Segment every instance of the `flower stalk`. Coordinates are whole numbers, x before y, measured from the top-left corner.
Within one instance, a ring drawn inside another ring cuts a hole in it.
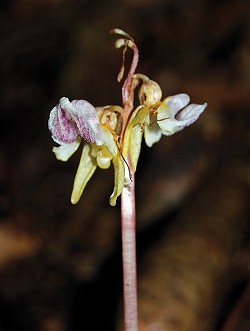
[[[121,196],[121,207],[122,249],[123,271],[123,289],[124,313],[124,317],[125,331],[138,331],[138,319],[137,296],[137,280],[136,257],[136,221],[135,198],[135,190],[134,173],[129,173],[129,171],[126,167],[125,172],[125,182],[123,190]]]
[[[138,331],[138,318],[137,279],[136,246],[136,218],[135,195],[135,178],[133,169],[130,158],[128,153],[125,160],[127,167],[125,167],[124,185],[121,195],[121,221],[122,243],[123,280],[123,291],[124,313],[124,321],[125,331]],[[134,94],[135,84],[133,84],[133,76],[135,73],[139,58],[139,54],[138,49],[132,38],[126,34],[125,37],[129,39],[125,41],[133,51],[133,57],[129,71],[122,88],[122,97],[124,113],[123,114],[123,119],[122,138],[134,107],[133,103],[134,99]],[[122,72],[124,72],[124,65],[125,53],[123,53],[123,57]]]

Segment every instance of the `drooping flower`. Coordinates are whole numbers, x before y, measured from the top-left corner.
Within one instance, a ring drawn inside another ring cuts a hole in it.
[[[206,103],[202,104],[189,104],[190,98],[187,94],[182,93],[172,96],[166,98],[157,109],[153,115],[151,119],[151,125],[147,125],[145,128],[145,141],[147,146],[151,147],[155,143],[159,141],[162,135],[169,136],[184,129],[185,127],[190,125],[194,123],[205,109],[207,105]]]
[[[68,98],[62,97],[59,102],[51,111],[48,123],[48,127],[51,132],[53,140],[64,147],[59,150],[55,150],[56,155],[60,158],[60,150],[64,151],[64,155],[67,159],[67,155],[65,153],[67,149],[66,147],[73,143],[75,145],[80,143],[79,138],[81,138],[90,143],[94,143],[99,146],[105,145],[113,156],[115,154],[117,149],[115,143],[114,143],[112,134],[103,126],[99,122],[98,116],[95,107],[85,100],[73,100],[71,103]],[[69,155],[69,157],[73,154]],[[68,160],[66,159],[62,161]]]
[[[73,100],[71,103],[66,97],[62,97],[59,102],[51,111],[48,124],[53,140],[59,144],[59,147],[54,147],[53,150],[58,160],[67,161],[79,147],[81,140],[85,141],[81,158],[76,175],[71,198],[72,203],[77,203],[86,185],[96,170],[97,166],[103,169],[108,169],[112,160],[115,168],[115,174],[119,174],[119,178],[115,177],[115,186],[114,191],[111,197],[111,204],[115,204],[117,196],[121,194],[121,186],[123,185],[124,175],[122,170],[123,166],[120,159],[114,133],[113,133],[115,118],[113,117],[109,120],[104,121],[102,116],[101,120],[102,124],[99,122],[98,112],[95,107],[85,100]],[[117,108],[118,106],[112,106]]]
[[[148,147],[152,147],[153,144],[159,141],[162,135],[169,136],[184,129],[185,127],[194,123],[205,109],[208,104],[189,104],[190,98],[188,95],[183,93],[168,97],[161,101],[162,92],[159,85],[155,82],[151,80],[146,76],[141,74],[136,74],[134,79],[142,79],[143,83],[139,91],[139,98],[140,104],[133,113],[127,126],[127,131],[126,129],[123,150],[124,154],[129,152],[133,171],[137,170],[136,169],[141,147],[142,138],[144,133],[145,142]]]

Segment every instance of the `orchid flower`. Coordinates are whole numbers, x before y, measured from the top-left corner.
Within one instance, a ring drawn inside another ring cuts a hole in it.
[[[102,116],[100,124],[97,109],[87,101],[83,100],[74,100],[71,102],[65,97],[60,99],[58,105],[53,108],[50,114],[48,125],[52,135],[53,140],[61,146],[59,147],[54,147],[53,151],[58,159],[62,161],[67,161],[79,147],[81,140],[85,141],[80,161],[74,183],[71,199],[71,203],[77,203],[86,185],[96,170],[97,166],[103,169],[108,168],[112,160],[115,168],[115,173],[121,173],[123,165],[120,158],[112,129],[116,123],[116,118],[113,117],[111,121],[102,123]],[[114,191],[111,197],[111,203],[115,203],[116,197],[121,194],[123,180],[121,174],[119,177],[119,184],[117,177]],[[110,109],[115,108],[122,108],[118,106],[109,106]],[[105,109],[107,113],[109,111]]]
[[[168,97],[161,102],[162,93],[159,85],[155,82],[151,80],[146,76],[141,74],[134,74],[134,80],[142,79],[143,83],[139,91],[139,98],[140,104],[133,113],[128,124],[125,134],[123,152],[125,156],[129,151],[133,171],[137,170],[136,169],[141,147],[141,143],[143,134],[144,133],[145,142],[148,147],[152,147],[153,144],[159,141],[162,135],[169,136],[184,129],[185,127],[194,123],[205,109],[208,104],[189,104],[190,98],[188,95],[183,93]]]
[[[183,93],[179,94],[165,98],[151,118],[152,124],[145,127],[145,141],[147,146],[151,147],[155,143],[159,141],[162,135],[168,136],[173,134],[182,130],[196,121],[200,115],[205,109],[207,105],[206,103],[200,105],[198,104],[188,104],[190,100],[189,96]]]

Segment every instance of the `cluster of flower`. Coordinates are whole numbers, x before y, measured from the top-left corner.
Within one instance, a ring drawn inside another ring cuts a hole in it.
[[[146,145],[150,147],[155,143],[159,141],[162,135],[168,136],[180,131],[185,127],[195,122],[206,107],[206,104],[189,104],[190,99],[188,95],[184,93],[168,97],[162,100],[162,92],[160,86],[143,74],[134,74],[131,78],[131,89],[135,89],[141,81],[138,92],[139,106],[131,110],[124,123],[124,107],[115,105],[100,107],[95,107],[85,100],[75,100],[71,102],[65,97],[61,98],[58,104],[51,111],[48,124],[53,140],[61,146],[52,149],[58,160],[67,161],[79,146],[82,140],[84,141],[83,151],[76,175],[71,198],[72,203],[77,203],[87,183],[90,179],[98,166],[103,169],[108,169],[112,161],[114,168],[114,190],[110,198],[110,204],[114,206],[118,197],[121,193],[124,186],[125,167],[129,167],[129,171],[135,172],[141,148],[142,137],[144,136]]]

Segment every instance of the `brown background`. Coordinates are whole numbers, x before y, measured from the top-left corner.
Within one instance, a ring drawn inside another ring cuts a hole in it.
[[[112,28],[119,27],[131,34],[137,42],[140,52],[138,72],[143,73],[159,83],[165,96],[182,92],[189,93],[192,101],[198,103],[208,102],[208,108],[196,124],[175,136],[163,139],[150,150],[143,145],[137,173],[138,236],[140,307],[140,315],[145,328],[155,321],[163,321],[164,327],[146,330],[218,330],[229,314],[230,308],[248,281],[249,273],[248,209],[250,174],[249,162],[250,130],[249,112],[250,108],[250,6],[248,0],[214,1],[129,0],[107,1],[13,0],[0,3],[0,110],[1,114],[0,169],[0,331],[39,331],[114,330],[122,289],[119,206],[111,208],[107,202],[113,186],[112,169],[96,172],[78,205],[72,206],[69,200],[80,151],[66,163],[58,162],[51,151],[53,143],[47,128],[48,113],[63,95],[71,99],[85,99],[96,105],[121,104],[120,85],[115,80],[121,64],[121,51],[114,49],[114,36],[108,33]]]

